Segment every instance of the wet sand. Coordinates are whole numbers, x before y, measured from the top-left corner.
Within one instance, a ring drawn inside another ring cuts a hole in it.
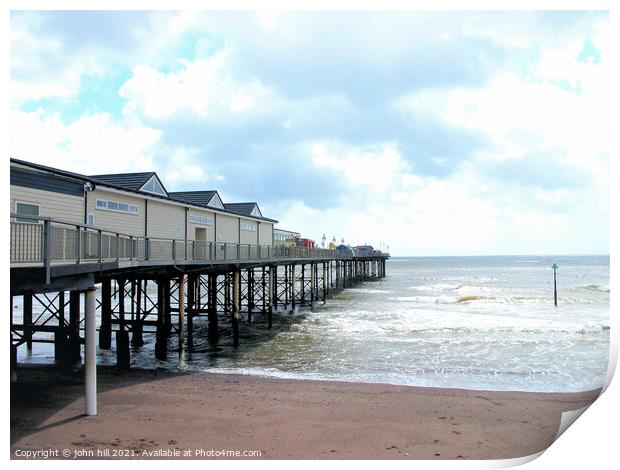
[[[260,459],[500,459],[526,456],[547,448],[556,436],[562,412],[584,407],[595,400],[600,391],[564,394],[479,391],[323,381],[292,380],[205,373],[184,374],[161,370],[136,370],[120,372],[109,366],[98,369],[99,415],[92,417],[83,416],[83,381],[81,373],[67,373],[50,366],[21,366],[18,371],[19,381],[11,386],[11,458],[16,458],[26,450],[57,449],[61,459],[64,448],[72,459],[77,451],[84,458],[157,458],[166,457],[217,458],[214,451],[261,451]],[[239,454],[227,458],[249,458]]]

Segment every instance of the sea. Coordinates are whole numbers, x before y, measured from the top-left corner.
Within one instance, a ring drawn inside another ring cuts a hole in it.
[[[196,319],[193,349],[179,356],[175,337],[171,338],[168,359],[163,362],[154,358],[154,334],[144,334],[145,345],[131,351],[133,367],[160,368],[304,379],[315,379],[487,390],[566,392],[592,390],[603,386],[606,378],[610,342],[609,319],[610,309],[609,256],[482,256],[478,257],[392,257],[386,263],[386,278],[361,283],[341,291],[312,308],[299,308],[292,314],[278,310],[274,317],[271,331],[260,313],[252,323],[241,322],[240,348],[233,348],[230,331],[223,319],[222,341],[213,348],[206,340],[206,321],[201,318]],[[51,345],[35,344],[33,354],[28,356],[21,347],[18,360],[26,362],[48,362],[54,360]],[[116,358],[114,349],[97,353],[100,364],[115,364]],[[552,266],[557,263],[558,306],[554,306]]]

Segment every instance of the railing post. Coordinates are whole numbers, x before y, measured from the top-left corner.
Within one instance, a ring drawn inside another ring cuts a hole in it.
[[[130,236],[130,261],[133,261],[134,255],[134,241],[133,236]]]
[[[98,257],[99,263],[102,263],[102,247],[103,249],[102,240],[102,230],[98,230]]]
[[[147,237],[145,237],[144,242],[144,260],[149,260],[149,238]]]
[[[213,260],[213,242],[209,242],[209,260]]]
[[[117,254],[116,261],[119,262],[120,256],[120,233],[117,233],[116,236],[117,250]]]
[[[172,260],[176,260],[176,240],[173,239],[172,242]]]
[[[227,244],[225,241],[224,246],[224,261],[228,260],[227,259]]]
[[[46,280],[46,284],[51,284],[51,236],[52,238],[51,229],[51,220],[45,220],[44,223],[43,251],[43,259],[44,263]]]
[[[239,260],[241,259],[240,256],[240,246],[242,245],[238,244],[237,245],[237,258],[235,259]]]
[[[81,227],[78,225],[76,228],[77,235],[76,240],[76,264],[80,265],[81,259]]]

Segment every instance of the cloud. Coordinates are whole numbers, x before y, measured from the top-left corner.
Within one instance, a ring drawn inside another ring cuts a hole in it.
[[[64,124],[58,114],[49,114],[41,110],[33,112],[23,112],[15,111],[11,113],[10,145],[11,156],[88,175],[104,173],[112,171],[144,171],[154,168],[154,152],[159,140],[159,131],[138,125],[120,124],[107,114],[85,115],[68,125]]]
[[[323,233],[353,242],[386,243],[401,254],[604,252],[608,250],[609,124],[607,117],[608,75],[607,14],[582,12],[265,12],[161,12],[24,12],[12,14],[12,153],[17,157],[86,172],[156,170],[169,190],[218,189],[226,201],[258,200],[265,215],[279,219],[288,227],[320,240]]]

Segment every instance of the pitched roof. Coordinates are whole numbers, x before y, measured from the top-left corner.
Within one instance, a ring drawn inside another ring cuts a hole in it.
[[[225,203],[225,208],[229,211],[239,214],[248,216],[252,216],[252,212],[257,204],[254,202],[246,202],[242,203]]]
[[[86,182],[90,182],[136,193],[142,193],[138,190],[156,173],[152,172],[98,175],[89,176],[71,172],[11,157],[10,159],[11,163],[26,166],[37,170],[49,172],[69,178],[76,179]],[[218,210],[222,210],[208,205],[214,195],[219,195],[216,191],[213,190],[209,191],[196,191],[174,192],[161,195],[148,192],[149,196],[167,200],[173,200],[197,206],[208,207]],[[247,215],[256,219],[260,219],[275,223],[279,221],[262,216],[254,216],[229,209],[227,203],[223,210],[242,215]],[[254,203],[239,203],[252,205],[251,211]],[[201,196],[205,202],[200,201]],[[234,207],[237,204],[229,204]]]
[[[138,191],[156,172],[142,172],[140,173],[131,173],[113,174],[95,175],[89,176],[95,181],[103,184],[107,184],[122,188],[128,189],[132,191]]]
[[[210,190],[206,191],[194,191],[172,192],[167,193],[171,199],[173,199],[184,202],[198,205],[207,206],[213,197],[217,192],[214,190]]]

